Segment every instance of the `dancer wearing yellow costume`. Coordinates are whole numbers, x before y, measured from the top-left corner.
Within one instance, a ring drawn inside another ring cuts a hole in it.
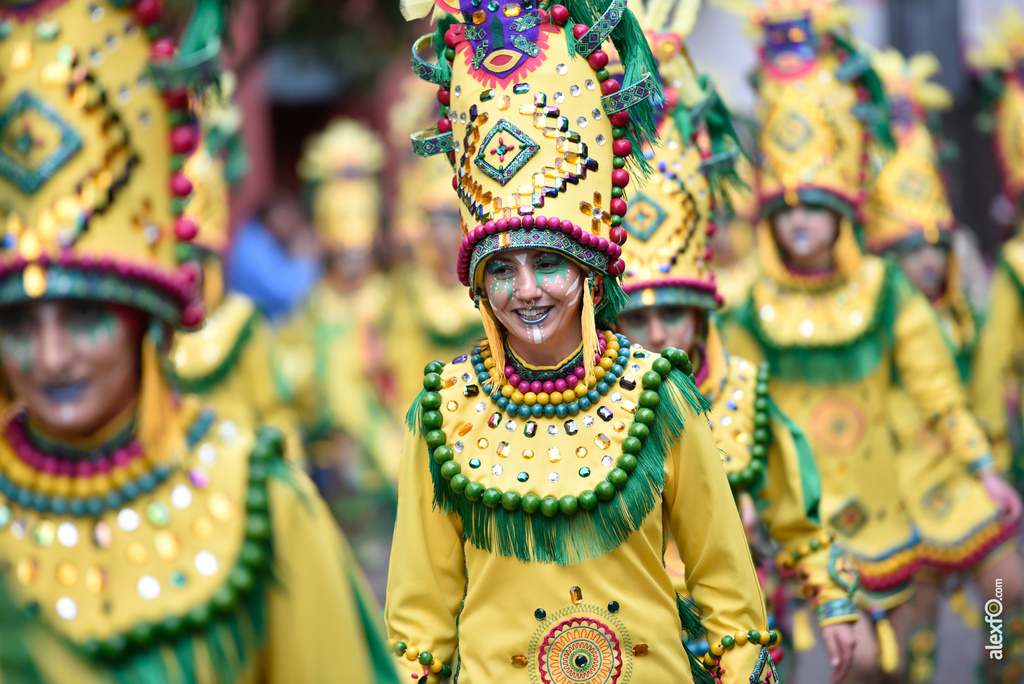
[[[424,684],[457,675],[459,683],[765,682],[779,679],[766,647],[778,641],[769,629],[743,532],[704,412],[709,408],[687,375],[693,370],[683,352],[667,350],[659,357],[608,331],[624,298],[617,279],[625,267],[620,259],[629,163],[642,163],[640,148],[654,130],[649,98],[660,96],[653,58],[634,17],[619,0],[599,11],[574,3],[539,7],[528,2],[476,7],[470,0],[447,8],[436,32],[417,41],[413,65],[422,78],[437,84],[444,108],[436,128],[412,136],[421,153],[452,153],[465,235],[456,258],[461,283],[471,288],[481,313],[488,340],[451,363],[433,362],[425,367],[424,390],[413,405],[403,453],[398,520],[388,590],[387,621],[396,656],[404,673]],[[682,634],[702,631],[695,617],[679,603],[662,559],[664,538],[671,529],[690,574],[688,582],[713,648],[703,669],[683,647]],[[624,83],[610,79],[603,44],[610,35],[625,65]],[[433,2],[404,8],[413,17],[429,13]],[[437,64],[422,57],[431,42],[439,53]]]
[[[392,243],[403,258],[398,267],[392,269],[392,300],[387,323],[388,365],[396,377],[396,392],[392,403],[403,420],[409,398],[422,389],[422,365],[433,359],[453,359],[484,335],[479,315],[459,281],[455,266],[449,255],[456,252],[462,238],[457,198],[452,194],[450,170],[443,159],[422,159],[407,153],[411,157],[403,167],[399,180],[398,206],[393,222]],[[423,121],[437,115],[436,89],[410,75],[410,81],[402,87],[407,96],[396,104],[391,123],[401,141],[401,151],[408,150],[408,132]]]
[[[860,617],[851,595],[857,584],[856,570],[842,552],[832,545],[818,518],[820,478],[804,432],[778,410],[767,393],[769,370],[729,354],[722,345],[714,312],[722,301],[710,263],[709,240],[715,188],[723,184],[738,148],[726,143],[732,132],[729,114],[710,85],[700,85],[681,41],[692,24],[697,2],[687,14],[681,6],[649,1],[640,20],[659,60],[660,74],[668,101],[659,131],[660,146],[645,152],[655,171],[631,198],[623,224],[630,237],[622,252],[627,265],[622,287],[630,299],[621,316],[621,327],[628,336],[652,350],[676,347],[687,352],[694,364],[696,387],[715,408],[711,416],[712,431],[734,493],[752,493],[771,536],[781,548],[778,564],[796,571],[804,596],[813,604],[838,682],[849,670],[855,645],[852,624]],[[679,568],[677,590],[685,595],[684,572]],[[666,567],[673,568],[672,544],[666,556]]]
[[[970,474],[961,462],[947,457],[946,448],[897,378],[897,388],[887,395],[889,422],[899,450],[898,469],[903,500],[922,537],[920,550],[926,566],[917,574],[917,592],[910,605],[915,617],[908,636],[910,681],[929,682],[935,677],[936,631],[943,573],[973,571],[983,596],[1000,580],[1007,624],[1003,659],[994,661],[983,651],[985,670],[993,681],[1017,682],[1024,675],[1019,648],[1014,645],[1013,624],[1020,620],[1024,590],[1024,572],[1014,549],[1015,518],[1019,516],[1020,502],[1013,496],[1006,503],[1011,509],[1001,511],[979,480]],[[926,122],[930,115],[953,104],[948,92],[927,80],[940,69],[937,61],[930,53],[905,60],[895,49],[874,55],[872,61],[885,87],[894,116],[892,125],[898,149],[891,156],[883,153],[867,202],[866,244],[873,253],[893,255],[911,282],[929,299],[939,319],[962,381],[969,381],[977,336],[978,319],[961,287],[959,265],[952,252],[954,219],[937,166],[937,147]]]
[[[387,411],[383,394],[387,379],[380,328],[390,296],[389,285],[375,265],[375,240],[380,227],[381,200],[378,175],[383,162],[383,148],[378,136],[364,124],[349,120],[338,120],[308,142],[300,166],[300,176],[311,186],[314,223],[327,251],[325,274],[305,305],[278,334],[278,366],[285,396],[289,396],[298,411],[315,467],[326,467],[337,458],[338,439],[347,444],[349,466],[365,471],[356,477],[373,488],[392,490],[397,477],[401,430]]]
[[[895,265],[861,253],[853,227],[864,189],[865,140],[872,131],[860,118],[864,117],[882,140],[889,136],[884,92],[865,55],[859,55],[845,35],[845,9],[827,2],[771,2],[754,17],[764,36],[759,84],[760,147],[757,186],[763,222],[757,230],[762,272],[727,335],[727,348],[749,360],[766,360],[771,370],[770,393],[781,409],[806,431],[822,477],[821,521],[837,534],[836,542],[853,556],[860,572],[859,604],[874,617],[880,638],[877,653],[865,621],[858,623],[858,648],[850,681],[879,677],[874,668],[891,673],[898,669],[899,650],[893,634],[902,634],[907,614],[901,606],[911,594],[910,581],[920,561],[919,535],[901,506],[893,444],[887,429],[885,407],[894,366],[912,399],[949,445],[950,457],[958,459],[984,481],[987,489],[1007,495],[1006,485],[991,472],[988,442],[967,410],[952,360],[928,302],[911,287]]]
[[[1021,385],[1019,362],[1024,343],[1024,232],[1019,232],[1002,247],[991,286],[989,310],[979,341],[971,387],[971,397],[976,413],[988,431],[995,449],[996,464],[1000,472],[1010,473],[1019,489],[1024,481],[1024,465],[1019,454],[1011,458],[1011,446],[1008,441],[1006,395],[1003,390],[1010,383],[1018,393]],[[996,155],[1002,175],[1004,195],[1017,207],[1018,220],[1022,220],[1024,209],[1024,14],[1008,6],[979,49],[970,55],[970,63],[984,74],[984,85],[995,101],[994,122]]]
[[[193,24],[180,45],[160,34],[161,4],[72,0],[56,3],[25,3],[0,7],[2,82],[0,86],[0,193],[5,198],[0,273],[0,355],[6,404],[0,438],[0,575],[24,614],[22,666],[8,671],[6,655],[0,659],[0,682],[266,682],[333,681],[340,671],[352,682],[397,682],[388,660],[380,658],[382,644],[358,569],[308,480],[284,460],[281,434],[226,420],[195,397],[174,397],[157,360],[170,327],[202,322],[194,271],[176,261],[178,242],[193,238],[198,227],[181,212],[191,190],[178,169],[199,138],[185,88],[213,68],[217,41]]]
[[[164,368],[174,388],[181,392],[203,396],[223,417],[248,426],[273,425],[285,433],[289,461],[298,458],[303,452],[296,413],[281,399],[274,373],[274,333],[248,296],[224,291],[223,260],[229,241],[228,207],[229,192],[224,160],[203,145],[186,161],[184,172],[193,184],[194,192],[185,214],[204,228],[184,249],[192,254],[183,255],[200,263],[202,270],[202,294],[207,313],[202,327],[195,331],[176,331]],[[206,102],[202,118],[206,140],[217,140],[237,133],[223,130],[228,123],[236,123],[237,112],[230,106],[214,106]]]

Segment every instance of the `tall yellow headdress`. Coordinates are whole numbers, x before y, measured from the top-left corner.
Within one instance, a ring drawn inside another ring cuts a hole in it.
[[[919,54],[906,61],[895,49],[873,55],[872,60],[876,71],[882,79],[893,110],[893,129],[897,145],[895,153],[879,162],[880,169],[873,180],[867,206],[868,219],[865,225],[865,235],[868,249],[878,252],[923,241],[949,244],[955,222],[939,172],[936,145],[925,120],[930,112],[952,106],[952,98],[945,89],[927,80],[940,70],[938,61],[932,54]]]
[[[438,86],[442,110],[436,128],[413,135],[414,148],[422,155],[447,154],[453,165],[465,239],[457,256],[460,281],[472,289],[481,309],[499,380],[503,370],[502,341],[480,281],[480,265],[502,250],[533,247],[559,252],[581,264],[590,274],[584,293],[584,361],[591,369],[598,344],[594,321],[604,326],[614,320],[624,298],[616,279],[625,270],[620,256],[627,233],[621,226],[627,208],[624,190],[631,178],[626,163],[647,167],[640,148],[654,132],[651,98],[660,98],[656,64],[640,28],[624,0],[612,0],[602,12],[579,0],[541,7],[534,0],[482,3],[476,0],[437,1],[444,14],[435,33],[415,42],[412,65],[419,76]],[[610,55],[601,47],[611,38],[625,67],[621,82],[606,69]],[[407,18],[425,15],[432,3],[404,6]],[[431,44],[441,53],[437,64],[426,62],[420,53]]]
[[[970,55],[969,60],[973,67],[983,72],[983,83],[989,97],[995,101],[995,140],[997,155],[1003,174],[1004,193],[1010,198],[1018,202],[1024,201],[1024,14],[1009,4],[982,43],[981,47]]]
[[[379,135],[365,124],[352,120],[339,120],[330,124],[326,130],[308,139],[298,173],[305,181],[315,185],[313,201],[313,221],[319,233],[331,249],[370,249],[380,228],[381,216],[380,171],[383,165],[384,147]]]
[[[676,3],[658,0],[647,2],[640,19],[659,62],[659,72],[667,100],[660,128],[660,146],[646,148],[645,153],[654,168],[652,175],[631,198],[623,224],[631,238],[623,252],[627,266],[622,289],[629,295],[628,309],[665,305],[688,305],[713,310],[721,303],[709,261],[708,237],[714,229],[711,219],[713,196],[709,175],[722,168],[731,173],[736,149],[721,144],[722,128],[732,132],[728,114],[712,89],[696,77],[683,42],[693,25],[699,2]]]
[[[155,0],[116,2],[105,0],[44,1],[0,4],[0,231],[0,305],[43,297],[97,299],[130,305],[173,324],[198,325],[203,317],[191,269],[177,269],[176,246],[195,237],[198,226],[183,214],[194,186],[181,169],[198,142],[198,129],[190,110],[187,86],[214,73],[219,41],[187,33],[180,50],[172,39],[160,36],[161,4]]]
[[[761,66],[756,78],[760,101],[757,113],[760,125],[757,188],[762,216],[768,217],[784,207],[803,203],[828,207],[855,221],[864,196],[867,165],[867,138],[876,131],[888,142],[887,116],[882,89],[866,55],[860,54],[841,30],[848,16],[844,9],[829,0],[770,0],[762,10],[755,11],[752,18],[764,39],[759,47]]]

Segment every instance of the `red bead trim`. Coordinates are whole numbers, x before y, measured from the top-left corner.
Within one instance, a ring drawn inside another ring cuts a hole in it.
[[[73,477],[88,477],[109,472],[115,468],[125,466],[143,455],[142,445],[134,440],[107,457],[101,459],[76,461],[57,457],[39,451],[30,441],[25,424],[25,413],[21,412],[7,424],[5,431],[8,441],[17,457],[27,466],[36,472]]]

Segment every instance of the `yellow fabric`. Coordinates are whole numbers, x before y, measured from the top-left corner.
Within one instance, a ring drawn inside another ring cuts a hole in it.
[[[123,508],[141,516],[137,530],[124,530],[118,510],[106,513],[98,519],[42,515],[20,508],[0,495],[0,506],[12,509],[15,523],[0,529],[0,555],[6,579],[21,602],[39,601],[41,620],[49,628],[32,633],[30,651],[46,681],[55,683],[110,684],[114,676],[106,667],[73,654],[64,638],[76,642],[129,629],[141,620],[157,621],[203,603],[226,581],[245,539],[245,506],[252,432],[223,419],[212,425],[207,436],[167,481]],[[274,539],[274,570],[277,583],[266,591],[267,641],[236,684],[337,681],[338,672],[345,672],[345,682],[377,684],[366,650],[367,639],[378,627],[366,624],[356,606],[354,593],[365,582],[323,502],[303,474],[292,468],[288,483],[273,479],[267,482]],[[202,640],[194,637],[198,682],[219,683]],[[170,522],[162,527],[149,522],[147,510],[156,501],[170,509]],[[210,552],[216,560],[216,570],[208,576],[197,572],[194,560],[199,552]],[[156,578],[161,588],[159,596],[142,600],[137,589],[143,577]],[[77,541],[66,545],[67,535],[40,545],[37,534],[52,535],[53,529],[77,531]],[[72,599],[77,609],[75,618],[63,619],[54,612],[58,599]],[[195,487],[187,474],[199,469],[210,477],[206,488]],[[97,526],[109,528],[110,544],[105,548],[94,542]],[[183,587],[174,587],[169,579],[172,571],[181,571],[186,579]],[[173,676],[176,666],[172,652],[164,646],[164,660]],[[189,492],[188,503],[182,507],[182,491]],[[373,601],[363,592],[363,604]],[[252,628],[243,620],[243,632]]]
[[[193,332],[176,332],[169,356],[175,374],[187,381],[199,381],[216,371],[238,344],[243,344],[228,375],[205,393],[204,398],[221,416],[253,430],[262,425],[271,425],[280,429],[286,437],[286,457],[293,461],[302,457],[302,446],[297,414],[278,393],[274,375],[274,334],[268,323],[258,314],[252,301],[244,295],[232,292],[217,309],[208,315],[201,328]],[[248,324],[251,330],[248,340],[242,342],[238,340]],[[254,315],[258,318],[250,323]]]
[[[895,438],[899,455],[897,461],[900,488],[907,511],[922,535],[922,552],[937,561],[954,564],[967,558],[979,545],[989,541],[1001,531],[998,510],[980,482],[969,474],[960,460],[948,458],[947,446],[941,437],[932,430],[908,393],[898,386],[887,396],[889,424]],[[937,307],[937,313],[953,344],[959,347],[964,341],[973,339],[973,320],[954,316],[951,307],[947,304]]]
[[[444,338],[459,340],[476,333],[479,338],[483,335],[480,316],[463,286],[456,282],[454,286],[446,287],[428,268],[410,265],[393,274],[393,297],[389,312],[386,338],[388,366],[396,377],[396,391],[392,411],[399,423],[403,422],[410,403],[422,389],[423,369],[428,362],[435,360],[450,361],[465,352],[465,339],[458,345],[443,343]]]
[[[403,551],[392,554],[386,615],[389,637],[447,662],[458,649],[460,683],[532,683],[543,638],[560,622],[573,616],[594,620],[615,632],[626,668],[631,668],[633,682],[691,682],[671,578],[662,563],[663,541],[670,531],[677,541],[689,575],[689,585],[711,640],[741,630],[764,629],[766,617],[743,530],[705,418],[690,411],[677,396],[687,428],[665,458],[666,479],[662,503],[621,546],[600,558],[562,566],[493,555],[466,542],[459,517],[444,515],[434,504],[428,449],[422,437],[410,432],[404,442],[394,549]],[[573,418],[580,430],[574,438],[564,431],[564,419],[539,417],[537,438],[524,437],[521,429],[489,428],[485,422],[493,409],[477,410],[478,399],[464,399],[460,382],[441,392],[445,431],[451,445],[460,439],[466,447],[455,456],[471,479],[509,491],[557,496],[577,493],[596,483],[580,477],[577,469],[586,465],[600,478],[609,469],[600,462],[604,453],[617,453],[626,433],[615,431],[615,422],[629,418],[622,405],[637,398],[641,385],[633,391],[622,391],[622,403],[606,402],[615,415],[610,423],[596,417],[596,407]],[[743,645],[727,651],[722,660],[725,684],[747,682],[760,649]],[[396,660],[405,676],[422,673],[423,667],[402,657]],[[472,369],[469,362],[445,367],[443,379]],[[638,380],[657,356],[636,359]],[[482,460],[479,470],[468,467],[470,456]],[[516,472],[528,472],[529,482],[518,484]],[[647,645],[647,655],[633,655],[634,647]],[[513,657],[521,655],[526,667],[516,668]],[[620,604],[616,613],[606,609],[611,600]],[[610,442],[607,451],[600,447],[600,434]],[[547,476],[554,471],[561,476],[554,484]],[[546,612],[541,621],[534,615],[538,607]],[[523,449],[533,449],[533,458],[524,458]],[[494,465],[503,466],[503,475],[494,475]],[[588,415],[595,419],[591,428],[583,419]],[[495,611],[501,610],[500,626],[495,623]],[[498,441],[508,444],[505,458]],[[463,425],[474,424],[462,435]]]
[[[718,312],[723,315],[733,310],[745,302],[750,289],[760,273],[759,261],[755,250],[751,250],[742,257],[726,266],[716,266],[715,271],[718,292],[723,297],[723,303]]]
[[[184,172],[192,181],[195,189],[186,211],[186,215],[194,220],[201,228],[192,243],[218,254],[223,254],[228,245],[230,234],[229,209],[230,196],[228,183],[224,177],[224,162],[220,159],[212,156],[204,143],[187,160],[184,167]]]
[[[737,356],[726,354],[718,338],[717,325],[712,321],[706,349],[709,367],[708,377],[700,387],[701,392],[712,400],[716,410],[711,414],[712,431],[726,472],[739,472],[750,463],[749,447],[753,444],[755,387],[757,380],[757,366]],[[780,546],[783,554],[790,554],[823,535],[823,525],[807,516],[808,503],[802,488],[801,468],[791,432],[781,420],[774,420],[771,425],[773,440],[768,452],[764,487],[754,493],[759,515],[765,523],[769,536]],[[850,597],[850,593],[830,576],[832,545],[824,541],[816,550],[802,555],[797,565],[798,574],[802,579],[802,592],[815,607],[834,601]],[[852,613],[834,618],[828,622],[856,621],[858,614]]]
[[[989,312],[980,336],[974,359],[974,367],[970,384],[970,396],[975,413],[988,432],[993,444],[996,469],[1002,473],[1008,472],[1011,464],[1010,447],[1007,435],[1007,389],[1020,392],[1021,382],[1020,354],[1024,346],[1024,312],[1019,291],[1010,274],[1001,266],[995,270],[990,292]],[[1017,236],[1003,247],[1002,256],[1007,266],[1020,277],[1024,272],[1024,240]]]
[[[892,440],[887,428],[887,404],[894,366],[915,403],[946,441],[950,453],[962,465],[971,465],[988,452],[988,442],[967,409],[954,364],[929,303],[918,293],[904,299],[893,328],[894,344],[892,352],[883,357],[877,368],[859,381],[836,385],[812,385],[772,377],[771,392],[780,409],[805,430],[822,476],[821,522],[838,533],[838,541],[856,557],[862,576],[881,580],[914,561],[916,534],[902,507]],[[793,290],[762,279],[753,290],[754,303],[768,334],[781,344],[837,343],[841,340],[834,332],[854,310],[867,319],[877,302],[870,298],[859,304],[867,286],[880,279],[882,264],[876,257],[865,256],[859,277],[826,290]],[[755,338],[740,326],[731,326],[726,337],[729,348],[749,359],[764,358]],[[766,320],[766,306],[770,308],[771,320]]]
[[[81,147],[32,193],[21,191],[6,176],[0,176],[0,193],[4,198],[0,224],[15,243],[8,256],[19,255],[34,263],[42,253],[56,260],[64,243],[72,245],[75,256],[112,257],[167,272],[177,263],[170,189],[171,174],[168,112],[160,92],[148,79],[145,85],[138,80],[150,58],[151,43],[132,11],[107,2],[72,0],[44,7],[29,20],[12,20],[9,33],[0,45],[0,63],[4,63],[4,77],[0,85],[0,104],[13,115],[9,130],[29,131],[32,137],[29,153],[18,161],[32,171],[51,159],[60,143],[68,143],[68,136],[41,112],[49,111],[80,138]],[[43,104],[15,116],[9,107],[20,93],[37,97]],[[40,291],[36,273],[46,285],[46,268],[25,270],[27,292]],[[75,52],[91,79],[76,79],[71,63],[61,55],[68,50]],[[58,26],[60,38],[47,40],[36,34],[36,27],[44,20]],[[107,190],[131,164],[128,180],[106,207]],[[75,223],[98,207],[105,207],[90,218],[84,232]],[[94,82],[106,86],[105,106],[101,106]],[[121,37],[110,44],[106,36]],[[159,230],[144,230],[151,224]]]
[[[388,284],[379,275],[372,277],[356,294],[343,295],[323,280],[314,290],[304,308],[278,333],[276,355],[278,372],[305,431],[318,439],[337,430],[358,441],[382,475],[390,482],[397,481],[401,429],[387,412],[379,391],[384,359],[378,337],[381,317],[388,299]]]

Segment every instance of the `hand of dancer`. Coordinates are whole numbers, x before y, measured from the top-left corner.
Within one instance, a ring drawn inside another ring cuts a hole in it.
[[[832,671],[832,682],[838,682],[845,678],[849,671],[852,664],[856,641],[854,630],[854,623],[845,622],[825,626],[821,628],[822,637],[827,650]]]
[[[1003,525],[1014,525],[1020,520],[1022,509],[1022,504],[1020,496],[1016,490],[997,474],[993,472],[987,472],[981,475],[981,481],[986,491],[996,504],[1000,513],[1000,518]]]

